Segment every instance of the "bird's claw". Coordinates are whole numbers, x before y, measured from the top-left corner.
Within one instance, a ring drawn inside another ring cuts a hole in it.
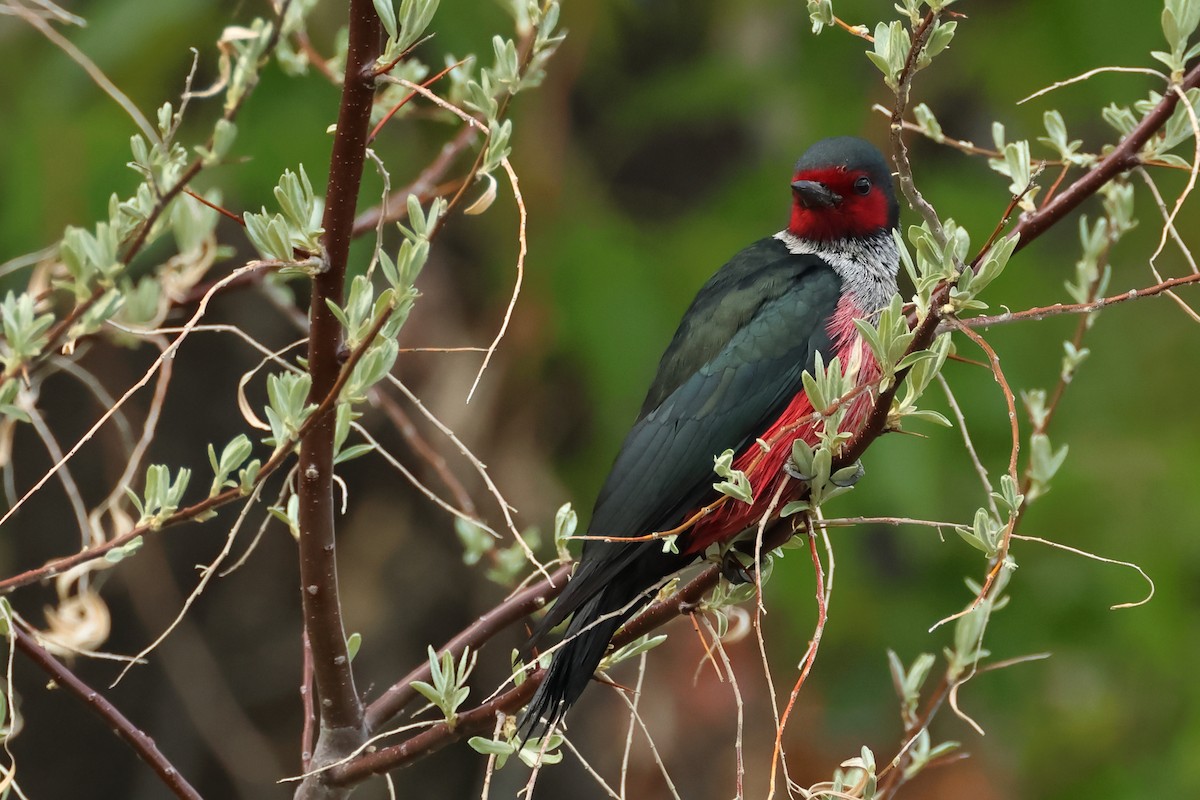
[[[799,468],[793,459],[789,457],[784,463],[783,468],[784,472],[791,477],[796,480],[808,483],[814,476],[804,474]]]
[[[731,548],[722,556],[721,565],[721,571],[724,578],[732,585],[740,585],[754,582],[756,579],[757,567],[752,563],[748,566],[742,563],[736,550]]]
[[[860,459],[851,466],[835,472],[830,478],[830,482],[836,486],[846,488],[852,487],[865,475],[865,470]]]

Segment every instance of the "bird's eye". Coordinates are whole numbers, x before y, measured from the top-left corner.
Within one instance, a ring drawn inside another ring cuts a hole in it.
[[[854,183],[854,188],[857,193],[861,195],[867,195],[871,190],[872,184],[870,179],[866,176],[860,176]]]

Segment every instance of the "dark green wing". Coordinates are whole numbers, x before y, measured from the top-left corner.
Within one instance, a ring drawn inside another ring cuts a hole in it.
[[[780,241],[765,238],[742,251],[712,277],[696,297],[664,355],[637,422],[626,437],[596,503],[588,533],[595,535],[634,536],[673,528],[713,490],[713,457],[728,449],[740,450],[779,416],[801,386],[802,371],[812,366],[817,350],[828,353],[830,342],[826,328],[839,300],[841,280],[831,267],[812,255],[792,255]],[[586,687],[614,632],[640,605],[657,581],[692,562],[695,554],[664,552],[659,542],[610,542],[587,540],[577,570],[547,615],[537,624],[525,649],[529,650],[553,627],[574,613],[561,649],[555,656],[519,727],[525,737],[555,724]]]
[[[729,448],[739,450],[763,431],[802,387],[801,372],[812,367],[815,351],[830,349],[826,326],[838,302],[841,282],[834,270],[813,255],[792,255],[780,241],[770,238],[759,241],[737,254],[706,283],[688,310],[663,357],[636,424],[624,440],[612,470],[599,495],[590,526],[591,534],[629,536],[672,528],[708,492],[715,481],[712,458]],[[585,562],[609,549],[594,541],[585,546]]]

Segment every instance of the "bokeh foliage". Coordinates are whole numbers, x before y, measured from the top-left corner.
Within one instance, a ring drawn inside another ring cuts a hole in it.
[[[809,141],[850,132],[886,144],[886,119],[869,108],[889,97],[861,42],[835,29],[812,37],[803,2],[733,2],[568,3],[562,21],[571,34],[543,88],[515,105],[514,159],[531,214],[528,281],[502,363],[489,375],[497,425],[513,424],[515,436],[475,432],[489,462],[520,434],[527,474],[561,476],[561,484],[511,477],[523,521],[546,526],[561,501],[588,508],[679,315],[699,284],[736,248],[783,225],[790,163]],[[1032,509],[1022,531],[1140,564],[1157,582],[1154,601],[1137,609],[1111,612],[1109,604],[1140,598],[1145,588],[1134,572],[1018,542],[1010,603],[989,628],[988,648],[999,657],[1051,650],[1052,659],[977,678],[962,691],[962,704],[989,733],[983,740],[947,714],[935,729],[976,756],[912,787],[919,795],[1042,798],[1190,796],[1200,792],[1200,725],[1189,711],[1200,706],[1192,665],[1200,658],[1197,497],[1200,377],[1190,363],[1198,328],[1162,297],[1105,310],[1087,340],[1092,354],[1069,388],[1052,433],[1072,449],[1049,494]],[[1090,150],[1113,138],[1099,109],[1143,98],[1151,79],[1137,75],[1103,75],[1018,106],[1015,101],[1052,82],[1104,65],[1156,66],[1147,53],[1162,46],[1157,3],[995,0],[954,6],[965,15],[951,49],[917,80],[913,100],[932,107],[948,134],[986,144],[998,118],[1015,138],[1039,136],[1043,110],[1056,107]],[[930,529],[839,528],[837,589],[822,651],[793,727],[804,770],[817,779],[863,744],[889,754],[900,736],[884,651],[890,647],[906,659],[942,647],[950,632],[925,630],[969,598],[960,578],[979,573],[979,555],[950,534],[943,543]],[[69,224],[86,225],[105,214],[108,195],[135,184],[126,162],[130,122],[72,63],[28,30],[0,17],[0,98],[0,259],[47,245]],[[178,94],[194,46],[207,53],[239,4],[126,0],[78,5],[91,24],[74,38],[144,110]],[[205,176],[234,208],[260,208],[285,167],[324,164],[336,93],[323,82],[287,80],[272,66],[239,122],[238,151],[253,158]],[[869,450],[866,479],[831,512],[965,520],[980,503],[978,483],[955,432],[930,427],[927,439],[888,435]],[[456,332],[486,341],[506,301],[515,249],[510,200],[494,214],[455,225],[453,250],[428,293],[462,319]],[[911,153],[919,185],[937,208],[985,237],[1008,201],[1006,183],[982,162],[918,139]],[[1016,257],[988,294],[1014,309],[1062,301],[1078,248],[1070,222]],[[1052,386],[1074,319],[1054,319],[997,329],[989,335],[1016,390]],[[802,556],[788,556],[769,585],[768,641],[784,676],[812,633],[812,570]],[[998,476],[1007,460],[1009,428],[1001,397],[988,371],[953,363],[948,368],[987,466]],[[504,12],[485,1],[469,14],[447,3],[434,22],[439,52],[484,51]],[[1145,187],[1135,182],[1142,224],[1113,251],[1114,290],[1152,283],[1145,261],[1157,241],[1156,215]],[[419,658],[424,645],[380,656],[371,634],[397,622],[386,602],[350,600],[382,677]],[[484,590],[436,593],[445,625],[426,625],[415,638],[438,642],[493,599]],[[655,692],[677,691],[679,752],[686,752],[692,651],[650,675]],[[404,564],[369,556],[396,547],[359,535],[342,569],[394,573],[373,579],[405,588]],[[423,534],[397,533],[403,548],[442,548],[426,562],[452,568],[456,546],[448,519],[432,515]],[[440,142],[438,124],[418,119],[389,134],[420,166]],[[372,527],[415,516],[388,507],[391,476],[360,473],[359,498],[378,496]],[[855,24],[893,15],[887,2],[840,0],[835,11]],[[732,757],[706,796],[698,786],[686,797],[728,796]],[[1181,275],[1179,255],[1168,249],[1159,267]],[[745,675],[755,674],[753,651],[738,650]],[[340,23],[340,8],[324,8],[327,33]],[[1193,230],[1200,219],[1186,206],[1178,227]],[[1162,178],[1164,190],[1179,192],[1183,175]],[[434,372],[439,362],[424,361],[414,371]]]

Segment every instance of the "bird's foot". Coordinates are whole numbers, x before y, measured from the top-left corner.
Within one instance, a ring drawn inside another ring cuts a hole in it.
[[[851,465],[835,472],[830,478],[830,482],[836,486],[846,488],[852,487],[865,475],[865,470],[860,459]]]
[[[829,478],[829,482],[834,486],[846,488],[853,487],[866,473],[861,461],[857,461],[851,465],[836,471]],[[794,479],[805,482],[810,482],[816,476],[804,473],[794,459],[789,458],[783,465],[784,472]]]
[[[758,569],[752,560],[749,565],[743,563],[740,557],[740,553],[734,548],[729,548],[722,557],[721,564],[721,571],[724,578],[733,586],[756,582]]]
[[[793,458],[789,457],[784,463],[783,468],[784,472],[791,477],[796,480],[804,482],[809,482],[815,476],[804,474]]]

